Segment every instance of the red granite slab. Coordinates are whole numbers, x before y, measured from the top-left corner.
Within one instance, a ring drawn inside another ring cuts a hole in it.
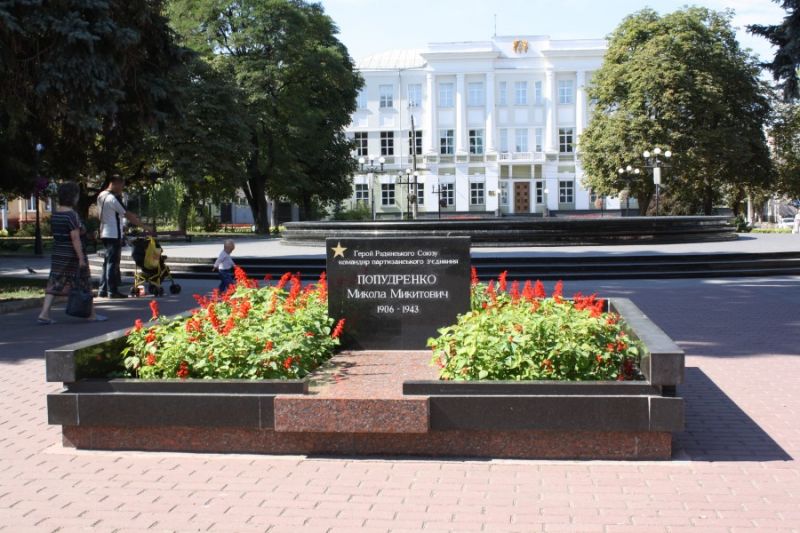
[[[238,453],[411,456],[518,458],[539,459],[669,460],[671,456],[671,434],[667,432],[596,432],[574,431],[432,431],[426,434],[328,433],[312,432],[300,433],[241,428],[151,427],[126,428],[102,426],[63,426],[63,442],[65,446],[86,449],[205,452],[218,453]]]
[[[347,352],[336,355],[327,366],[313,375],[309,387],[309,394],[304,396],[292,395],[277,396],[274,403],[275,421],[275,430],[281,432],[351,433],[426,433],[429,429],[429,403],[427,397],[402,395],[402,387],[404,380],[437,379],[436,369],[430,366],[430,352],[412,351],[392,351],[370,352]]]

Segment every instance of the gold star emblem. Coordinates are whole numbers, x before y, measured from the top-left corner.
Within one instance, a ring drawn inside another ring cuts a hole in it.
[[[333,258],[340,257],[344,258],[344,253],[347,249],[348,248],[342,247],[340,242],[337,242],[337,246],[332,248],[330,249],[332,249],[334,253]]]

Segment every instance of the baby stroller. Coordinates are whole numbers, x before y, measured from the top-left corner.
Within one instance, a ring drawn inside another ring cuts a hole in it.
[[[165,279],[170,281],[171,285],[169,289],[171,294],[179,294],[182,286],[176,284],[166,263],[166,258],[160,245],[154,236],[139,236],[133,239],[131,255],[135,263],[134,282],[131,291],[131,296],[142,296],[146,285],[149,293],[155,296],[164,296],[164,290],[162,284]]]

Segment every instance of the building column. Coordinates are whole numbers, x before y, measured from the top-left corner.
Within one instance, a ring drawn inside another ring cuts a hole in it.
[[[455,98],[456,112],[455,139],[456,143],[455,150],[457,154],[462,154],[467,152],[465,110],[465,78],[463,72],[456,75],[456,93]]]
[[[544,89],[545,107],[545,135],[544,150],[548,153],[557,152],[556,114],[557,110],[555,98],[555,73],[553,69],[548,69],[545,73],[545,85]]]
[[[424,144],[423,151],[427,154],[436,154],[436,140],[437,136],[435,119],[436,109],[435,81],[433,73],[429,72],[426,75],[426,97],[424,105],[425,111],[425,127],[421,128],[423,131],[423,140]]]
[[[577,71],[576,102],[576,136],[578,141],[585,128],[586,122],[587,107],[586,82],[586,71]]]
[[[494,153],[497,151],[495,145],[495,123],[494,119],[495,105],[495,79],[494,72],[487,73],[485,82],[486,86],[485,97],[486,95],[486,132],[485,136],[486,148],[486,153]]]

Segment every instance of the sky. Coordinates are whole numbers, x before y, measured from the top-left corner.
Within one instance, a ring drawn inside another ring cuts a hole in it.
[[[323,6],[339,27],[341,40],[348,48],[352,57],[358,59],[375,53],[398,48],[423,48],[430,42],[469,41],[490,39],[494,33],[495,19],[497,35],[548,35],[555,39],[590,38],[605,38],[625,16],[647,6],[663,14],[678,9],[689,3],[720,10],[730,8],[736,12],[733,21],[740,43],[765,60],[772,57],[772,48],[765,40],[748,34],[744,27],[749,24],[778,24],[786,13],[772,0],[652,0],[648,2],[628,0],[332,0],[320,0]]]

